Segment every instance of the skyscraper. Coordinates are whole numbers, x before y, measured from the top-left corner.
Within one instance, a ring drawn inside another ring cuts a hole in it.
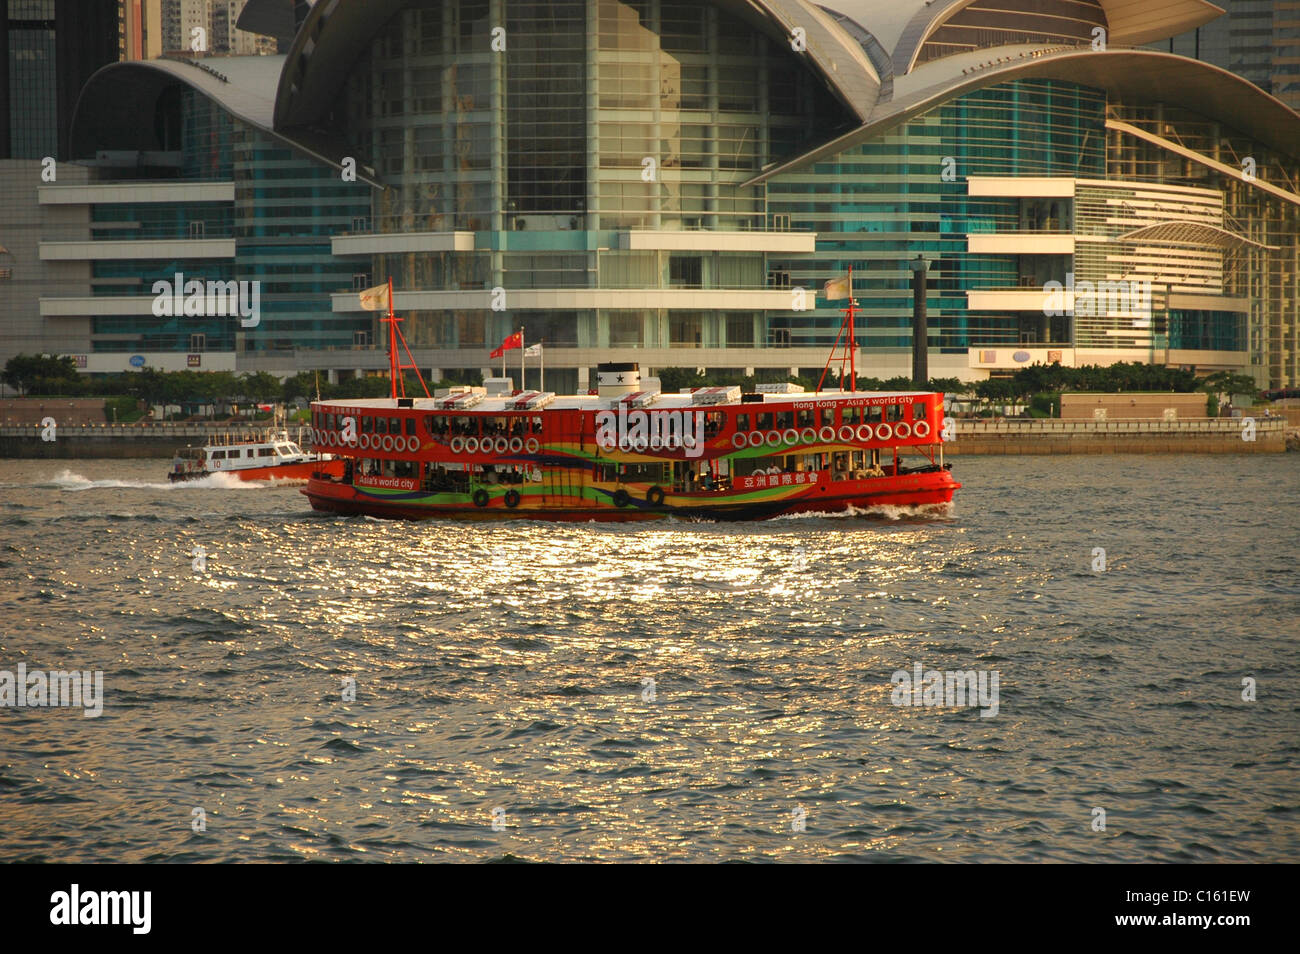
[[[1272,46],[1272,69],[1271,82],[1273,95],[1294,109],[1300,112],[1300,0],[1276,0],[1274,8]]]
[[[1218,0],[1227,13],[1201,27],[1149,46],[1149,47],[1200,60],[1233,72],[1273,95],[1294,109],[1300,109],[1300,0]]]
[[[72,116],[81,87],[97,69],[119,58],[119,0],[0,0],[0,51],[7,65],[0,83],[0,158],[22,158],[65,157]]]
[[[162,55],[161,0],[119,0],[119,59],[124,61],[148,59]]]
[[[164,53],[183,52],[207,52],[211,50],[209,33],[211,28],[208,0],[162,0],[161,20],[162,24],[162,47]],[[197,43],[202,49],[195,49]],[[203,33],[194,33],[197,29]]]

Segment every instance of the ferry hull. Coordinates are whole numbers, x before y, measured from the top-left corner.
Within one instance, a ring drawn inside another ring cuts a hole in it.
[[[739,521],[752,521],[799,513],[838,513],[880,506],[919,507],[948,504],[960,485],[946,468],[931,472],[839,481],[823,480],[805,485],[781,485],[765,489],[664,495],[661,503],[650,487],[629,485],[620,490],[597,486],[583,488],[580,494],[549,494],[545,488],[522,485],[494,487],[482,507],[464,494],[432,494],[417,490],[347,485],[337,481],[313,479],[300,492],[306,495],[314,509],[333,513],[413,520],[446,518],[484,520],[535,519],[576,522],[629,522],[669,518]],[[517,495],[513,507],[506,498],[513,492]]]

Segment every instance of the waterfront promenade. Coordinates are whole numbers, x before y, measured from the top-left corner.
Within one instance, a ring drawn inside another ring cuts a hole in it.
[[[946,455],[1003,454],[1230,453],[1281,453],[1290,448],[1300,450],[1300,430],[1289,428],[1283,420],[1254,418],[1253,436],[1244,419],[1211,419],[1192,421],[1073,421],[1056,419],[956,420],[956,439],[945,444]],[[44,440],[38,425],[0,425],[0,458],[71,459],[108,458],[170,458],[179,447],[208,443],[225,435],[258,434],[266,427],[242,428],[237,427],[158,423],[139,425],[89,425],[58,427],[53,440]],[[306,448],[310,446],[310,428],[289,427],[290,435]]]

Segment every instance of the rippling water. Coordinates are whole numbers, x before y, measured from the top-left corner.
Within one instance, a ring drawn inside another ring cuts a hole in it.
[[[1300,860],[1299,584],[1294,563],[1300,515],[1300,456],[958,458],[959,500],[945,515],[880,514],[736,524],[598,525],[399,523],[315,515],[294,487],[164,483],[165,461],[0,462],[0,668],[104,670],[103,716],[56,708],[0,708],[0,859],[88,861],[361,860],[554,860],[1185,861]],[[890,674],[920,662],[926,669],[998,672],[1000,711],[892,705]],[[1242,701],[1244,677],[1257,680],[1257,701]],[[1095,547],[1105,548],[1106,572],[1093,572]],[[356,701],[343,701],[344,678],[355,679]]]

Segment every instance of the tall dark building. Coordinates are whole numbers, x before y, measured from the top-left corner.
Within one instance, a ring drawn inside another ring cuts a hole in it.
[[[0,50],[6,65],[0,84],[0,158],[37,159],[49,156],[67,159],[68,135],[77,98],[84,83],[98,68],[118,60],[119,0],[0,0]]]
[[[1193,30],[1154,44],[1149,47],[1193,58],[1228,70],[1250,81],[1294,109],[1300,109],[1300,3],[1295,0],[1217,0],[1225,14]]]

